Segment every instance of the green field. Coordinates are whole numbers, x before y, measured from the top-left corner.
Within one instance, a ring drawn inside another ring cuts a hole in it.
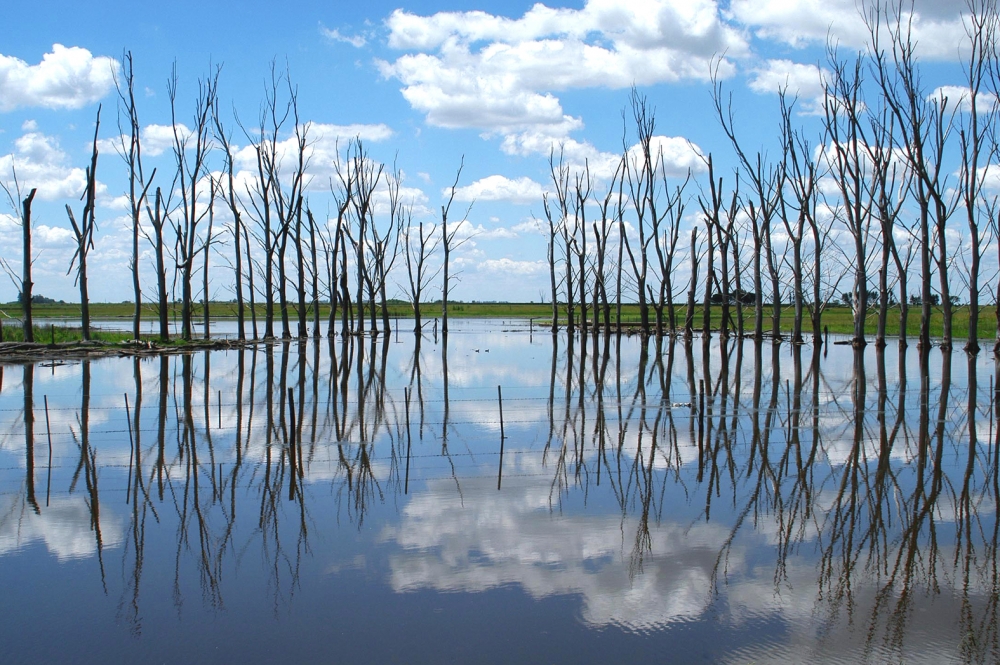
[[[457,318],[499,318],[536,319],[543,327],[551,321],[551,306],[543,303],[501,303],[453,302],[449,305],[449,316]],[[129,328],[133,312],[132,303],[91,303],[91,320],[120,320],[122,330]],[[34,319],[62,319],[72,322],[80,318],[80,305],[71,303],[39,304],[32,308]],[[851,310],[844,306],[832,306],[823,313],[823,324],[834,334],[850,334],[854,331]],[[0,317],[3,323],[3,337],[5,341],[20,340],[20,306],[14,302],[0,306]],[[996,315],[994,306],[985,306],[980,311],[979,338],[992,339],[996,333]],[[958,340],[967,336],[969,313],[968,307],[954,307],[953,337]],[[235,303],[219,302],[209,304],[212,320],[236,319]],[[389,316],[398,319],[410,318],[413,312],[409,304],[401,301],[389,301]],[[640,320],[638,305],[631,304],[622,306],[622,324],[636,326]],[[910,307],[907,334],[914,337],[920,333],[920,307]],[[422,318],[428,322],[441,316],[440,303],[428,303],[421,306]],[[889,314],[887,334],[894,337],[898,334],[899,307],[892,307]],[[940,337],[942,328],[941,308],[935,308],[931,323],[931,335]],[[791,331],[794,309],[789,305],[783,308],[781,325],[784,331]],[[152,305],[144,305],[143,312],[144,329],[157,315]],[[51,333],[47,324],[36,335],[36,341],[50,343]],[[749,331],[753,324],[753,311],[751,307],[744,309],[744,328]],[[876,328],[876,315],[874,311],[868,317],[866,332],[873,336]],[[712,326],[718,328],[721,317],[721,308],[715,305],[712,309]],[[101,332],[101,336],[110,336],[107,341],[120,341],[130,336],[117,333]],[[676,309],[678,326],[683,326],[687,307],[680,306]],[[72,331],[60,331],[57,327],[56,342],[69,341]],[[702,319],[702,306],[695,309],[694,326],[700,330]],[[170,320],[180,320],[180,305],[171,305]],[[200,323],[203,308],[198,304],[193,307],[196,326]],[[770,307],[765,309],[764,328],[770,330]],[[325,322],[329,314],[329,305],[321,304],[320,313]],[[802,322],[804,335],[810,334],[812,324],[807,320]],[[258,322],[263,323],[264,305],[257,305]],[[289,318],[296,320],[297,312],[294,306],[289,306]],[[565,323],[565,307],[560,307],[560,324]],[[650,309],[650,323],[655,323],[655,312]],[[275,309],[275,321],[280,320],[280,311]],[[612,306],[612,321],[616,310]]]

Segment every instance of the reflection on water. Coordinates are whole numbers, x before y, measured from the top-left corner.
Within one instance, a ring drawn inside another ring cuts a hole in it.
[[[842,345],[823,349],[732,341],[549,336],[501,322],[469,322],[445,336],[342,337],[150,359],[105,359],[65,365],[5,366],[0,377],[0,563],[5,661],[157,659],[171,661],[357,660],[586,661],[643,657],[736,662],[889,660],[995,662],[1000,656],[997,559],[1000,440],[996,371],[991,358],[894,347],[856,352]],[[74,639],[50,640],[53,630]]]

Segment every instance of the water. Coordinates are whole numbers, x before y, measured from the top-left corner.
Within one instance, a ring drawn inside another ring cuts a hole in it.
[[[4,663],[55,662],[570,662],[649,661],[706,662],[993,662],[998,659],[997,434],[992,356],[870,348],[856,356],[850,347],[813,348],[678,340],[556,338],[523,322],[455,321],[449,339],[401,332],[387,337],[280,344],[141,360],[122,358],[3,367],[0,402],[0,636]]]

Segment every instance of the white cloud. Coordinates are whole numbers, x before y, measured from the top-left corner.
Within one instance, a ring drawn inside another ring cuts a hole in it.
[[[356,124],[340,125],[310,122],[305,127],[307,142],[305,154],[311,188],[325,192],[329,186],[329,179],[335,175],[335,164],[352,139],[359,139],[369,142],[380,142],[389,139],[394,133],[390,127],[384,124]],[[278,141],[277,148],[279,168],[283,175],[290,174],[297,152],[297,143],[294,135],[290,135],[286,138]],[[234,158],[238,168],[254,173],[257,169],[256,153],[252,144],[239,148],[234,147]],[[245,173],[243,177],[250,175]]]
[[[59,44],[54,44],[51,52],[44,55],[40,64],[30,65],[19,58],[0,54],[0,111],[9,111],[22,107],[42,107],[56,109],[76,109],[99,100],[114,88],[114,76],[119,65],[115,59],[103,56],[95,57],[88,50],[78,47],[65,47]]]
[[[456,201],[507,201],[520,204],[530,204],[540,202],[544,191],[540,184],[527,177],[512,179],[499,175],[491,175],[456,190],[455,197]],[[447,196],[448,190],[444,190],[444,195]]]
[[[759,38],[779,41],[797,48],[826,43],[828,39],[838,44],[852,48],[862,48],[869,40],[869,32],[859,10],[859,3],[854,0],[740,0],[732,0],[729,16],[751,28]],[[916,0],[912,16],[904,12],[903,21],[912,18],[913,36],[921,57],[940,59],[955,59],[959,52],[959,46],[968,40],[961,16],[966,4],[952,0]],[[860,9],[867,12],[872,0],[862,0]],[[894,19],[884,17],[883,24],[887,25]],[[889,45],[888,34],[884,34],[884,44]]]
[[[362,35],[342,35],[338,29],[331,29],[320,25],[320,32],[323,36],[332,41],[348,44],[356,48],[360,48],[366,45],[367,39]]]
[[[60,147],[57,138],[36,132],[28,132],[14,141],[14,153],[0,157],[0,177],[8,179],[14,170],[23,189],[27,191],[37,187],[39,199],[50,200],[65,198],[76,200],[85,189],[87,182],[85,169],[68,165],[69,157]],[[98,194],[104,193],[106,187],[99,183]]]
[[[398,9],[387,20],[390,47],[419,51],[379,65],[384,76],[398,79],[403,85],[403,95],[414,108],[425,113],[429,124],[447,127],[471,127],[500,132],[541,131],[551,136],[564,136],[582,126],[581,120],[565,113],[554,91],[592,87],[617,88],[683,80],[707,80],[715,54],[741,55],[748,49],[740,32],[722,22],[715,0],[659,0],[654,2],[591,0],[581,9],[552,9],[538,3],[517,20],[481,12],[442,12],[424,18]],[[729,75],[732,66],[723,61],[721,75]]]
[[[543,260],[531,261],[510,259],[505,257],[498,259],[488,259],[481,262],[478,268],[480,272],[494,273],[514,277],[528,275],[548,274],[549,267],[547,261]]]
[[[21,127],[22,131],[28,132],[37,131],[38,125],[36,121],[32,119],[24,120]]]
[[[748,86],[753,91],[760,94],[775,93],[785,90],[789,98],[799,97],[802,112],[806,114],[821,114],[823,110],[822,101],[824,97],[826,72],[815,65],[797,63],[786,59],[769,60],[762,66],[752,70]]]
[[[972,112],[972,95],[970,87],[949,85],[936,88],[928,97],[928,101],[935,102],[947,97],[949,110],[957,108],[964,112]],[[996,108],[998,100],[996,94],[981,91],[976,96],[977,113],[983,113],[991,111]]]
[[[547,231],[543,226],[543,222],[536,218],[532,219],[527,219],[511,227],[512,231],[519,234],[536,234],[543,235],[547,233]]]

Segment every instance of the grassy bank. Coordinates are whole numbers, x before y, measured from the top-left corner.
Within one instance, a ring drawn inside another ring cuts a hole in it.
[[[457,318],[534,318],[545,326],[551,319],[551,306],[543,303],[499,303],[453,302],[449,306],[449,316]],[[121,329],[129,329],[134,307],[129,303],[92,303],[90,307],[92,320],[121,320]],[[824,312],[822,323],[834,334],[850,334],[854,331],[851,308],[836,305]],[[79,321],[80,305],[71,303],[35,305],[32,315],[37,319],[50,318]],[[16,304],[1,305],[4,341],[20,340],[20,307]],[[981,307],[979,337],[992,340],[996,333],[996,315],[994,306]],[[967,307],[955,307],[952,330],[955,339],[966,338],[968,329],[969,311]],[[236,305],[227,301],[209,304],[212,319],[236,319]],[[410,304],[399,301],[389,301],[389,316],[405,320],[413,316]],[[640,318],[638,305],[622,306],[622,323],[628,325],[638,325]],[[911,306],[908,321],[908,335],[915,338],[920,332],[920,309]],[[421,309],[425,322],[441,317],[440,303],[426,303]],[[890,308],[887,332],[891,337],[898,334],[899,308]],[[931,336],[940,337],[942,329],[941,308],[935,308],[931,321]],[[782,311],[781,327],[786,332],[792,329],[794,308],[787,306]],[[103,331],[94,334],[108,337],[107,341],[121,341],[132,337],[127,333]],[[146,304],[143,308],[144,328],[156,318],[155,308]],[[51,342],[50,326],[42,326],[36,334],[36,340],[45,343]],[[868,318],[866,333],[875,335],[877,318],[874,312]],[[750,331],[753,323],[753,308],[745,308],[744,325]],[[717,306],[712,308],[712,326],[718,328],[721,318],[721,309]],[[171,321],[180,321],[180,306],[171,305],[170,313]],[[676,309],[678,325],[682,325],[686,315],[686,307],[681,306]],[[56,327],[56,342],[69,341],[58,336],[73,334],[72,329],[62,330]],[[695,327],[700,328],[702,320],[701,306],[695,308]],[[321,304],[320,313],[325,322],[329,314],[329,305]],[[764,324],[765,330],[770,330],[770,308],[766,308]],[[200,304],[193,307],[196,323],[202,315],[202,308]],[[288,315],[294,322],[297,318],[297,311],[292,305]],[[259,321],[263,322],[264,306],[256,307]],[[807,335],[811,329],[809,321],[803,321],[803,329]],[[565,323],[565,308],[560,308],[560,324]],[[655,313],[650,310],[651,324]],[[281,312],[275,311],[277,321]],[[79,328],[75,332],[79,340]],[[612,319],[616,311],[612,308]]]

